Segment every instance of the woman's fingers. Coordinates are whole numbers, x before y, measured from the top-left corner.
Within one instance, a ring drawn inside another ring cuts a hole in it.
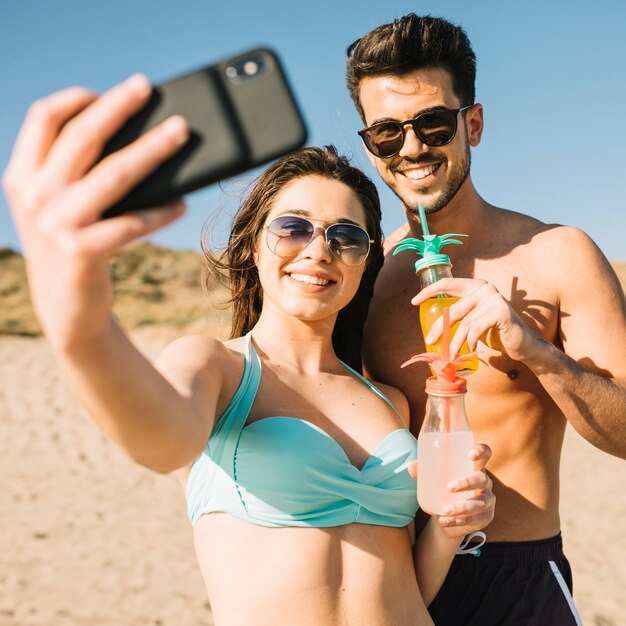
[[[469,457],[474,463],[474,470],[477,471],[483,470],[486,464],[492,456],[492,451],[490,447],[486,444],[482,443],[478,443],[471,449],[469,453]]]
[[[5,187],[15,186],[22,177],[31,174],[41,166],[57,138],[62,127],[72,118],[96,100],[97,96],[94,92],[78,87],[73,87],[55,93],[32,104],[19,131],[4,177]]]
[[[495,497],[490,487],[470,498],[453,504],[443,506],[442,514],[439,520],[440,524],[445,527],[466,527],[470,530],[478,530],[490,523],[493,518],[495,506]]]
[[[453,493],[476,490],[477,489],[488,489],[491,483],[491,480],[485,471],[476,471],[469,475],[457,478],[451,481],[447,484],[447,488]]]
[[[163,207],[148,210],[129,213],[111,219],[99,221],[81,230],[77,238],[77,244],[81,249],[81,253],[90,256],[107,256],[113,252],[138,238],[149,234],[159,229],[180,217],[185,212],[185,204],[179,200]]]
[[[466,499],[444,506],[439,521],[440,525],[445,528],[462,529],[466,532],[483,528],[490,523],[494,516],[495,497],[492,491],[493,482],[484,468],[492,453],[489,446],[480,443],[475,445],[469,453],[469,457],[474,463],[475,471],[470,475],[458,478],[448,483],[447,488],[454,493],[471,492]]]
[[[441,516],[438,521],[442,527],[449,528],[462,528],[464,534],[485,528],[493,520],[493,511],[486,511],[482,509],[478,512],[472,512],[465,514],[461,514],[453,516]]]
[[[487,505],[486,499],[481,496],[476,496],[460,502],[443,506],[442,515],[445,516],[454,516],[456,517],[466,515],[477,512],[483,512]]]
[[[88,107],[65,124],[57,140],[52,147],[44,165],[44,178],[55,182],[59,185],[79,179],[96,161],[102,152],[105,144],[120,127],[146,104],[151,93],[151,85],[145,76],[138,73],[103,94]]]
[[[31,107],[18,137],[17,144],[3,180],[22,244],[29,260],[29,280],[32,299],[46,334],[55,342],[67,342],[108,323],[113,292],[106,260],[114,250],[171,222],[182,214],[184,207],[179,201],[157,210],[126,214],[109,220],[99,220],[102,212],[117,201],[186,142],[189,130],[181,117],[171,118],[126,147],[95,164],[107,139],[149,98],[150,87],[145,78],[134,78],[99,97],[84,89],[71,89],[55,94]]]
[[[87,225],[97,220],[104,211],[126,195],[134,187],[162,163],[180,149],[188,139],[189,131],[185,120],[179,116],[172,116],[125,148],[114,153],[99,163],[79,181],[73,184],[66,194],[62,206],[57,209],[63,211],[62,220],[75,225]]]

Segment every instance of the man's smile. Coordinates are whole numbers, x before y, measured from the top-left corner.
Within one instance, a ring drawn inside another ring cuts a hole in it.
[[[409,167],[402,168],[397,170],[399,173],[413,181],[420,181],[433,174],[438,170],[441,165],[440,163],[436,164],[430,164],[425,166],[419,167],[414,165]]]

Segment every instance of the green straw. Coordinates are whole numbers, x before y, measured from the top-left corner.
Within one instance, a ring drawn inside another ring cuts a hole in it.
[[[422,229],[423,237],[430,235],[425,210],[423,204],[419,203],[418,206],[418,212]]]

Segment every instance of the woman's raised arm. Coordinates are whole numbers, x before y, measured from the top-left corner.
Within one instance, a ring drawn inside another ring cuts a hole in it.
[[[32,300],[43,329],[81,401],[102,430],[139,462],[158,471],[169,471],[188,462],[207,439],[221,387],[220,359],[225,355],[215,341],[199,347],[190,359],[184,377],[178,367],[168,375],[161,374],[137,350],[111,317],[113,294],[107,258],[120,247],[167,224],[181,215],[185,207],[180,203],[101,221],[100,215],[186,142],[189,132],[182,117],[172,117],[125,148],[98,162],[106,141],[149,100],[151,88],[146,78],[138,74],[100,96],[79,87],[63,90],[33,104],[18,135],[11,159],[3,176],[3,185],[24,251]],[[164,360],[165,367],[179,348],[174,346]],[[212,368],[206,361],[215,358]]]

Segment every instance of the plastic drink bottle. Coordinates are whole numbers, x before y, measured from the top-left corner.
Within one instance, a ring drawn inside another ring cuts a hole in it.
[[[417,497],[421,508],[431,514],[441,515],[444,506],[468,498],[467,492],[452,493],[446,488],[450,481],[471,474],[473,470],[473,464],[468,455],[474,444],[474,439],[465,413],[464,398],[466,391],[466,381],[458,376],[452,381],[434,377],[429,377],[426,384],[428,399],[425,418],[418,436],[418,472]]]
[[[394,255],[405,250],[412,250],[422,257],[415,262],[415,270],[420,282],[421,289],[443,278],[452,278],[452,264],[449,256],[440,252],[442,247],[449,244],[462,244],[456,237],[466,237],[462,234],[445,234],[440,236],[429,234],[424,207],[420,203],[418,207],[423,233],[423,239],[409,238],[403,240],[398,243],[393,253]],[[420,305],[420,321],[422,333],[425,338],[433,324],[441,315],[444,307],[448,307],[459,299],[444,294],[430,299]],[[478,359],[474,358],[465,361],[463,365],[458,372],[461,376],[475,372],[478,367]],[[425,344],[427,351],[441,356],[443,338],[441,337],[435,344]],[[465,341],[460,350],[459,354],[469,354],[469,349]],[[457,331],[459,321],[451,327],[451,336]]]
[[[416,272],[420,280],[421,289],[443,278],[452,277],[450,257],[444,254],[437,254],[424,257],[415,264]],[[425,338],[433,324],[442,314],[443,309],[452,305],[458,298],[445,295],[441,295],[430,299],[421,304],[419,310],[420,322],[422,333]],[[465,362],[458,372],[461,375],[467,375],[475,372],[478,367],[478,359],[475,357]],[[441,336],[434,344],[425,343],[426,351],[441,355],[443,338]],[[469,354],[468,342],[464,342],[460,349],[459,354]],[[460,322],[456,322],[451,328],[451,337],[455,334]]]

